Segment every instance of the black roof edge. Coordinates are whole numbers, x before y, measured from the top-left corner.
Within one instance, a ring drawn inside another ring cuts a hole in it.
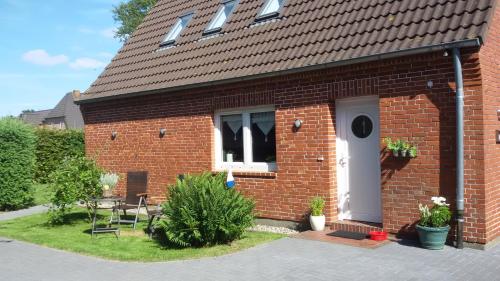
[[[415,48],[399,50],[391,52],[366,56],[344,60],[290,69],[276,71],[241,77],[227,79],[167,88],[162,89],[106,96],[96,97],[85,97],[84,93],[75,103],[79,105],[109,100],[113,100],[126,98],[143,96],[158,93],[163,93],[174,92],[184,90],[195,89],[210,86],[215,86],[228,84],[236,82],[246,81],[279,76],[317,70],[354,64],[370,62],[387,59],[396,58],[404,56],[429,53],[439,51],[455,48],[478,47],[482,46],[482,38],[478,38],[470,39]]]

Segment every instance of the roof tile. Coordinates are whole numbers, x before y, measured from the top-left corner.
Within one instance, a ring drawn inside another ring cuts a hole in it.
[[[254,20],[264,0],[241,0],[218,36],[202,38],[202,33],[220,6],[220,0],[160,0],[122,49],[81,98],[88,99],[145,91],[149,91],[240,77],[331,62],[425,46],[452,42],[484,36],[489,16],[492,12],[495,0],[422,0],[418,1],[406,0],[287,0],[281,16],[277,19],[255,24]],[[193,11],[194,16],[173,47],[160,50],[159,44],[180,15]]]

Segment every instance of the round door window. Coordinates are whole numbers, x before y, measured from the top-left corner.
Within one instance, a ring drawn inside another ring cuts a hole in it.
[[[361,116],[356,117],[352,122],[351,128],[354,135],[359,138],[364,139],[362,138],[367,138],[371,134],[373,129],[373,125],[372,121],[368,116],[364,115],[359,115]]]

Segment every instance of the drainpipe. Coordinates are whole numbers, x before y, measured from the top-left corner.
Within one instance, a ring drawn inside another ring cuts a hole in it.
[[[453,48],[453,62],[455,74],[456,90],[456,146],[456,185],[457,183],[456,189],[457,229],[456,228],[457,238],[456,246],[459,250],[463,248],[463,236],[464,214],[464,92],[463,88],[462,65],[460,59],[460,52],[459,48]]]

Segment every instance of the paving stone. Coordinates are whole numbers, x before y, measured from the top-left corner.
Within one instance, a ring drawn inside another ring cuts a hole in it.
[[[276,280],[411,280],[495,280],[500,274],[500,246],[486,251],[467,249],[459,250],[449,247],[441,251],[432,251],[396,243],[390,243],[376,249],[366,249],[309,240],[286,238],[262,245],[237,253],[219,257],[194,260],[153,263],[131,263],[110,261],[42,247],[26,243],[0,238],[0,280],[19,281],[47,281],[70,280],[74,281],[127,280],[180,280],[184,281],[199,280],[246,280],[251,281]]]

